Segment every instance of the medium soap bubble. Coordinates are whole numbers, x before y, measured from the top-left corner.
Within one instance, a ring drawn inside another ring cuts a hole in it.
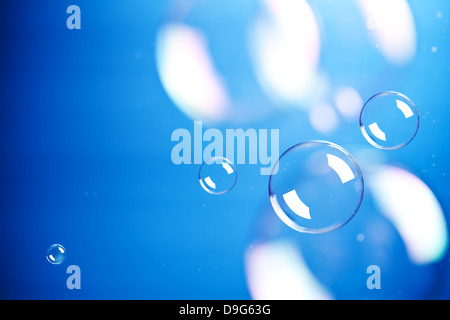
[[[341,227],[351,220],[358,210],[362,200],[364,191],[363,177],[358,165],[350,154],[339,146],[329,142],[321,141],[309,141],[293,146],[284,153],[275,165],[269,180],[269,191],[271,204],[276,213],[284,223],[295,230],[306,233],[322,233],[331,231]]]

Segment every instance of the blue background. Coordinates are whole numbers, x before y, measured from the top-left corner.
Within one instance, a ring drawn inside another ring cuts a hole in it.
[[[255,233],[259,215],[268,207],[267,176],[259,176],[259,166],[238,165],[238,182],[231,192],[220,196],[211,195],[202,190],[197,180],[199,165],[175,166],[169,156],[174,145],[170,140],[173,129],[182,128],[193,129],[193,122],[176,107],[162,87],[155,63],[155,42],[158,29],[165,20],[169,3],[164,1],[126,1],[44,0],[1,2],[0,25],[0,78],[1,200],[0,231],[0,298],[7,299],[250,299],[245,276],[244,254]],[[450,205],[449,168],[450,111],[448,100],[450,77],[450,43],[447,34],[450,5],[448,1],[416,1],[409,1],[416,21],[418,42],[415,62],[409,67],[394,69],[359,91],[365,100],[378,91],[395,90],[411,97],[421,112],[421,124],[418,135],[408,147],[385,154],[389,161],[404,164],[431,187],[448,217]],[[310,126],[307,116],[299,111],[280,111],[268,119],[248,122],[235,128],[280,128],[280,152],[297,143],[311,139],[331,140],[353,152],[360,146],[368,147],[356,123],[341,128],[331,136],[318,133]],[[45,258],[46,250],[52,243],[61,243],[69,253],[63,265],[50,265]],[[66,267],[72,264],[80,265],[82,273],[82,290],[67,290],[66,285]],[[66,8],[72,4],[79,5],[82,15],[82,30],[66,29]],[[450,298],[450,281],[446,277],[443,298]],[[334,3],[333,13],[337,16],[347,13]],[[348,73],[358,72],[357,63],[350,64]],[[343,74],[342,70],[329,68],[328,74]],[[222,129],[234,126],[224,123],[216,126]],[[440,49],[435,53],[429,51],[433,44]],[[442,13],[442,19],[435,19],[438,10]],[[361,54],[360,60],[372,58]],[[336,52],[344,58],[346,52]]]

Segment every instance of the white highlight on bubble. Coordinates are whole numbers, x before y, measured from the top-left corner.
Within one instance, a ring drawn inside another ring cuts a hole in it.
[[[168,94],[178,107],[188,116],[193,119],[216,120],[222,120],[226,117],[229,106],[229,98],[225,84],[220,74],[216,69],[209,52],[207,41],[200,30],[180,23],[173,23],[161,28],[157,35],[156,56],[158,71],[163,85]]]
[[[371,34],[374,45],[378,45],[378,48],[386,59],[393,64],[402,65],[409,63],[415,56],[417,44],[417,38],[414,18],[408,3],[406,0],[357,0],[358,6],[366,20],[367,27]]]
[[[222,167],[226,170],[227,174],[231,174],[235,171],[234,170],[228,163],[224,162],[222,162]]]
[[[283,194],[283,198],[289,208],[296,214],[303,218],[308,219],[310,220],[311,218],[310,212],[310,208],[303,203],[295,190],[290,191],[290,192]]]
[[[361,109],[363,105],[363,101],[362,98],[357,90],[351,87],[343,87],[338,90],[335,96],[335,103],[337,108],[342,115],[347,118],[351,119],[359,116]]]
[[[417,264],[426,264],[438,261],[442,258],[446,251],[448,246],[448,236],[444,214],[434,194],[426,184],[413,174],[401,168],[390,166],[382,166],[378,172],[371,175],[369,180],[369,185],[382,212],[394,225],[399,232],[405,244],[409,258]]]
[[[213,189],[216,189],[216,185],[215,184],[212,180],[211,177],[206,177],[204,180],[207,185]],[[202,183],[201,179],[200,182],[201,183]]]
[[[320,132],[324,133],[328,133],[332,131],[337,127],[338,123],[338,118],[333,108],[326,104],[322,104],[315,107],[310,110],[309,114],[309,118],[310,122],[314,129]]]
[[[307,265],[299,249],[295,247],[287,242],[279,241],[258,245],[247,252],[245,257],[246,263],[246,277],[250,293],[253,299],[258,300],[330,300],[334,298],[328,291],[316,278]]]

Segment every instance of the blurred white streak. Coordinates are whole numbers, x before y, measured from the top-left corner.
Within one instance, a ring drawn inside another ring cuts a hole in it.
[[[417,42],[416,30],[413,16],[407,0],[357,0],[360,9],[366,21],[366,25],[371,34],[374,43],[388,61],[397,65],[404,65],[410,62],[415,57]]]
[[[442,258],[447,249],[448,243],[448,236],[444,214],[436,198],[433,193],[426,184],[414,175],[403,169],[389,166],[384,166],[377,172],[370,176],[369,185],[380,208],[383,213],[394,225],[399,232],[404,241],[408,254],[412,261],[418,264],[425,264],[438,261]]]
[[[232,174],[234,171],[232,167],[227,163],[226,162],[222,162],[221,164],[224,169],[226,170],[227,174]]]
[[[227,114],[229,103],[229,99],[224,83],[214,65],[209,52],[206,40],[200,31],[196,29],[183,24],[170,24],[161,28],[157,37],[156,51],[157,67],[163,86],[170,97],[181,110],[192,119],[209,120],[217,121],[225,118]]]
[[[310,208],[304,204],[298,195],[295,189],[283,194],[283,198],[288,207],[296,214],[301,217],[305,219],[311,219],[310,212]]]
[[[247,281],[252,298],[258,300],[325,300],[333,298],[326,289],[315,277],[306,264],[298,248],[286,242],[279,241],[259,245],[249,250],[246,255],[246,269]]]
[[[298,105],[303,103],[311,93],[318,80],[316,74],[320,56],[320,32],[313,12],[306,0],[264,0],[266,11],[257,18],[249,33],[249,41],[257,75],[262,86],[269,95],[286,102]]]

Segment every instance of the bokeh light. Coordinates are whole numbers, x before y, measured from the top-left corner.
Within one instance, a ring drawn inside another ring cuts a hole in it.
[[[282,221],[295,230],[307,233],[322,233],[336,230],[350,221],[359,209],[364,193],[364,182],[359,166],[348,152],[335,144],[323,141],[309,141],[293,146],[283,154],[275,165],[269,180],[269,192],[270,200],[274,210]]]
[[[401,148],[411,142],[416,135],[419,127],[420,120],[418,111],[415,105],[409,98],[402,94],[397,92],[384,92],[375,95],[368,100],[361,111],[360,120],[360,126],[362,133],[367,141],[372,145],[380,149],[392,150]]]
[[[56,265],[61,264],[65,259],[67,254],[66,250],[62,245],[58,244],[52,244],[48,249],[46,254],[46,258],[49,263]]]

